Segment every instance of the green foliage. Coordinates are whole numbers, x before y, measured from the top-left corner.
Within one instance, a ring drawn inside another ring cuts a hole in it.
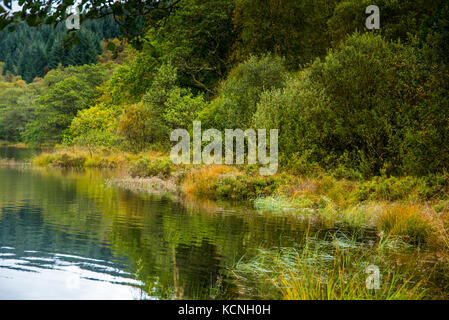
[[[225,129],[238,128],[245,129],[252,126],[252,117],[256,110],[256,106],[260,99],[261,94],[267,90],[279,88],[283,86],[286,78],[286,73],[282,59],[271,55],[267,55],[261,58],[252,57],[247,61],[240,64],[231,71],[227,79],[221,84],[218,97],[209,104],[201,113],[199,118],[203,123],[203,127],[208,128]]]
[[[86,132],[93,130],[97,130],[104,131],[113,129],[115,127],[117,118],[118,112],[117,110],[108,108],[104,105],[96,105],[88,109],[80,110],[77,115],[73,120],[70,127],[70,131],[73,137],[79,136]]]
[[[74,118],[70,126],[71,143],[88,148],[91,153],[97,148],[101,146],[113,147],[119,143],[119,138],[115,133],[117,126],[117,118],[119,113],[117,109],[108,108],[103,104],[98,104],[93,107],[79,111],[77,117]]]
[[[11,79],[11,82],[2,82],[0,76],[0,140],[4,140],[13,142],[17,142],[21,141],[21,136],[25,128],[26,124],[33,120],[33,110],[35,106],[35,100],[42,90],[44,85],[43,81],[39,80],[28,85],[23,81],[19,79]]]
[[[261,55],[269,52],[284,57],[290,68],[297,69],[300,65],[311,61],[317,57],[325,55],[329,44],[329,38],[327,28],[327,21],[331,16],[337,1],[319,0],[279,0],[271,1],[249,0],[237,0],[234,16],[234,23],[238,32],[239,41],[236,42],[234,53],[235,58],[240,61],[245,60],[251,54]]]
[[[158,115],[150,110],[144,107],[142,103],[129,106],[120,118],[118,133],[125,138],[128,143],[128,148],[134,151],[138,151],[155,142],[162,140],[165,132],[163,124],[156,120]]]
[[[419,178],[409,177],[395,177],[377,176],[370,180],[362,182],[357,188],[355,192],[355,196],[358,201],[377,201],[381,200],[388,201],[415,200],[427,201],[437,199],[444,199],[447,195],[449,191],[449,177],[440,173]]]
[[[32,28],[23,23],[19,23],[13,32],[4,31],[0,31],[0,60],[5,63],[3,74],[7,72],[21,76],[28,83],[32,82],[35,77],[44,77],[49,70],[57,68],[59,64],[64,66],[89,64],[97,62],[97,55],[101,53],[102,49],[100,45],[101,40],[119,36],[118,25],[109,18],[105,18],[97,21],[86,21],[77,33],[78,41],[70,46],[65,46],[64,37],[66,30],[64,24],[60,24],[54,27],[48,26],[41,26]]]
[[[421,43],[430,47],[428,53],[431,57],[431,60],[438,63],[443,63],[447,67],[449,60],[447,52],[449,52],[449,0],[444,0],[439,9],[435,11],[431,17],[425,21],[420,33]]]
[[[113,105],[121,105],[129,103],[138,103],[142,97],[149,88],[151,87],[154,75],[157,71],[158,66],[160,65],[159,58],[160,54],[152,43],[146,42],[141,51],[135,52],[135,51],[129,56],[127,61],[118,68],[114,73],[108,86]]]
[[[170,91],[165,102],[165,109],[162,116],[167,126],[171,129],[175,129],[179,128],[188,129],[192,128],[193,121],[196,119],[199,113],[204,107],[205,103],[202,95],[194,96],[183,88],[176,87]]]
[[[96,0],[95,3],[87,2],[81,2],[66,0],[62,1],[52,0],[20,0],[20,6],[21,10],[15,10],[9,14],[5,14],[5,10],[0,7],[0,30],[6,28],[10,31],[14,30],[17,26],[17,22],[25,21],[27,25],[35,27],[50,25],[56,26],[60,22],[64,22],[68,15],[67,9],[72,6],[77,7],[80,13],[80,19],[82,23],[91,20],[102,20],[105,16],[116,23],[115,28],[120,26],[120,30],[127,39],[136,47],[140,47],[142,43],[142,34],[144,34],[147,27],[153,27],[158,26],[168,18],[179,1],[166,0],[128,1],[112,2],[104,0]],[[76,42],[77,37],[73,35],[73,30],[67,30],[66,38]]]
[[[62,141],[68,144],[74,144],[79,146],[88,148],[90,155],[92,155],[98,148],[103,147],[114,147],[119,146],[121,141],[118,136],[113,133],[109,131],[106,131],[95,129],[84,132],[84,133],[76,138],[70,137],[72,141]]]
[[[130,24],[129,34],[140,44],[132,49],[117,39],[103,44],[109,53],[101,57],[102,64],[74,68],[67,65],[95,63],[101,50],[100,40],[119,35],[118,26],[112,18],[85,20],[73,46],[65,46],[64,25],[29,28],[21,21],[14,32],[0,31],[0,60],[4,61],[0,83],[0,139],[26,142],[33,145],[64,143],[87,147],[91,153],[101,146],[140,151],[150,146],[168,148],[170,131],[177,128],[191,129],[193,120],[201,120],[203,129],[250,128],[280,129],[281,168],[292,173],[304,175],[317,175],[328,169],[338,179],[361,180],[362,176],[407,174],[419,176],[446,172],[449,162],[449,85],[447,52],[449,0],[411,1],[381,0],[376,3],[381,9],[381,31],[367,31],[365,27],[367,1],[343,0],[283,0],[267,1],[245,0],[184,0],[180,2],[157,2],[160,10],[154,11],[155,1],[143,9],[142,4],[116,3],[103,13],[123,17],[125,6],[127,13],[122,25]],[[136,8],[149,10],[153,16],[130,20]],[[42,16],[35,16],[32,21],[24,16],[31,25],[42,25]],[[55,16],[51,14],[45,22],[53,23]],[[96,8],[87,17],[95,17]],[[116,68],[110,80],[109,70]],[[28,85],[14,74],[20,74]]]
[[[216,190],[215,194],[218,199],[239,200],[246,200],[255,199],[259,197],[272,195],[276,191],[279,186],[280,181],[278,179],[271,177],[263,177],[252,175],[226,175],[217,180]]]
[[[332,16],[327,23],[332,40],[336,46],[340,41],[344,40],[354,32],[373,32],[382,34],[386,40],[400,40],[404,42],[419,34],[422,26],[426,23],[430,13],[436,12],[441,5],[445,0],[407,0],[403,1],[389,0],[380,0],[373,3],[367,0],[345,0],[338,3]],[[365,8],[373,4],[377,5],[380,10],[380,30],[371,31],[366,29],[365,22],[368,16],[365,12]]]
[[[108,78],[108,69],[103,65],[86,65],[79,67],[73,67],[51,71],[44,79],[46,86],[45,91],[36,99],[35,120],[28,124],[23,135],[25,142],[35,145],[44,144],[53,144],[61,142],[65,131],[67,130],[78,111],[87,108],[97,94],[96,88]]]
[[[204,106],[203,96],[199,95],[194,97],[188,89],[182,88],[176,85],[177,81],[177,76],[176,69],[169,65],[162,65],[154,76],[154,80],[151,86],[143,98],[141,102],[127,109],[121,117],[119,127],[119,133],[125,137],[131,147],[135,150],[140,150],[149,145],[157,143],[168,145],[170,141],[169,136],[170,132],[174,129],[181,128],[190,129],[199,112]]]
[[[167,178],[170,174],[171,170],[171,164],[170,159],[160,159],[158,158],[154,159],[142,158],[131,164],[130,173],[132,177],[148,177],[159,176],[163,178]]]
[[[203,92],[209,95],[215,92],[218,82],[226,76],[229,66],[229,58],[235,36],[233,31],[232,16],[234,8],[234,1],[224,0],[182,0],[176,10],[176,14],[171,17],[163,28],[157,32],[155,38],[164,51],[163,60],[177,68],[180,86],[191,88],[196,92]]]
[[[359,201],[372,200],[382,200],[391,201],[404,200],[411,196],[412,193],[415,189],[420,183],[420,181],[409,177],[410,178],[399,179],[401,178],[380,176],[379,177],[375,177],[371,180],[363,183],[359,186],[356,192],[356,197]]]
[[[280,130],[280,151],[287,157],[296,153],[307,154],[310,161],[319,163],[323,168],[335,168],[342,164],[348,167],[356,169],[364,175],[377,174],[384,169],[391,173],[423,174],[445,169],[447,165],[447,128],[449,117],[442,107],[447,99],[444,94],[434,83],[427,66],[422,63],[416,50],[402,45],[386,42],[379,36],[366,34],[352,36],[336,51],[330,53],[324,61],[318,61],[288,82],[287,88],[274,90],[263,94],[255,118],[255,126],[263,128],[276,128]]]

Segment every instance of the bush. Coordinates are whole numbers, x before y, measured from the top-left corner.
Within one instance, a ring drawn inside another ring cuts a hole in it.
[[[120,116],[118,133],[125,138],[128,143],[129,148],[134,151],[139,151],[151,144],[161,141],[165,138],[168,140],[167,130],[156,111],[147,108],[142,102],[128,107],[126,111]]]
[[[236,170],[230,166],[222,165],[206,165],[208,166],[203,166],[198,169],[191,170],[184,181],[185,192],[192,195],[214,199],[216,198],[216,194],[217,182],[221,177]]]
[[[409,241],[415,243],[423,243],[432,230],[432,226],[430,222],[423,213],[421,208],[416,205],[404,205],[392,205],[385,209],[379,218],[379,229],[390,235],[400,236]]]
[[[376,175],[384,171],[389,174],[426,174],[443,170],[449,167],[449,136],[446,131],[449,124],[449,109],[442,107],[448,101],[443,92],[438,92],[427,66],[422,63],[416,50],[398,44],[386,42],[379,36],[366,34],[351,36],[338,51],[331,51],[324,61],[318,60],[309,68],[287,81],[286,88],[264,92],[253,119],[257,128],[280,129],[279,148],[286,158],[301,155],[307,156],[307,162],[316,163],[326,169],[334,169],[343,166],[366,175]]]
[[[368,200],[383,200],[390,201],[403,200],[409,198],[412,194],[415,189],[421,181],[410,177],[402,178],[379,176],[380,177],[375,177],[371,180],[363,183],[359,186],[356,192],[356,198],[361,201]]]
[[[442,175],[435,174],[427,176],[422,178],[423,182],[422,187],[418,189],[418,193],[421,198],[425,200],[431,200],[437,198],[441,198],[443,199],[448,197],[449,191],[449,176],[446,172],[446,174],[440,174]]]
[[[187,129],[191,128],[194,120],[197,118],[198,114],[204,106],[203,95],[193,96],[189,90],[177,86],[177,76],[176,69],[168,65],[162,65],[157,72],[150,88],[143,97],[140,102],[128,108],[121,117],[119,125],[119,133],[125,137],[131,148],[135,151],[139,151],[150,145],[159,144],[163,146],[169,145],[170,141],[170,130],[181,128]]]
[[[169,159],[154,159],[142,158],[132,163],[130,170],[131,177],[149,177],[158,176],[164,178],[169,177],[171,172],[171,164]]]
[[[355,193],[356,198],[360,201],[371,200],[384,200],[388,201],[407,200],[423,200],[444,199],[447,195],[449,191],[449,179],[447,175],[431,175],[419,178],[413,177],[391,177],[381,176],[375,177],[371,180],[361,183],[358,187]]]
[[[28,123],[22,137],[27,144],[34,145],[53,145],[62,141],[65,133],[80,110],[88,108],[97,94],[97,87],[107,79],[110,71],[106,65],[83,65],[85,66],[69,67],[62,69],[56,69],[49,72],[44,79],[45,87],[42,92],[35,100],[36,107],[34,110],[34,120]]]
[[[277,57],[268,55],[261,58],[252,57],[247,61],[240,64],[231,71],[228,77],[222,84],[219,92],[219,96],[214,100],[200,113],[199,118],[202,122],[203,128],[215,128],[221,130],[238,128],[245,129],[252,126],[252,117],[256,110],[256,106],[260,99],[260,95],[266,90],[283,87],[286,77],[283,60]]]
[[[437,11],[439,6],[446,0],[404,0],[400,1],[382,0],[378,0],[374,3],[368,0],[343,0],[338,3],[331,18],[328,21],[329,32],[334,43],[335,44],[357,31],[362,32],[373,32],[365,28],[365,21],[367,17],[365,10],[369,5],[374,4],[380,8],[381,12],[381,29],[374,32],[382,34],[385,39],[395,41],[399,39],[403,42],[405,42],[415,35],[419,34],[422,26],[428,18],[430,13]]]
[[[259,197],[268,196],[272,195],[278,188],[280,184],[278,180],[272,177],[265,177],[241,175],[227,175],[229,176],[224,176],[217,181],[216,192],[216,197],[220,199],[241,200],[246,200],[255,199]]]
[[[62,154],[58,154],[54,160],[52,161],[52,165],[55,166],[63,168],[83,168],[86,161],[86,158],[83,156],[72,156],[68,154],[64,153]]]

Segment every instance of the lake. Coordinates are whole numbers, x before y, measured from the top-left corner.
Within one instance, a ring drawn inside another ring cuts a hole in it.
[[[0,299],[138,299],[181,298],[239,298],[237,286],[227,279],[227,269],[248,252],[262,247],[285,246],[293,245],[304,234],[306,226],[299,221],[289,218],[257,213],[248,208],[208,202],[183,199],[173,196],[162,196],[137,194],[111,186],[105,181],[114,174],[106,171],[81,171],[35,168],[25,165],[0,166]],[[0,157],[25,160],[33,154],[32,150],[2,147],[0,151]],[[221,287],[219,297],[214,290],[217,286]]]
[[[177,195],[154,195],[133,193],[110,184],[108,179],[117,177],[120,173],[102,170],[65,170],[54,168],[37,168],[29,165],[27,160],[39,150],[0,147],[0,158],[17,160],[0,163],[0,299],[238,299],[267,298],[253,293],[250,287],[245,287],[230,271],[241,258],[257,253],[261,249],[294,248],[312,234],[331,239],[329,250],[321,255],[325,258],[333,254],[334,242],[344,249],[355,245],[357,250],[368,251],[379,238],[376,230],[349,230],[342,226],[328,226],[307,222],[297,213],[279,215],[255,211],[249,206],[187,198]],[[446,259],[441,259],[421,248],[412,246],[396,254],[388,255],[387,266],[405,266],[420,277],[433,273],[425,285],[434,298],[447,298],[449,290],[449,270]],[[366,264],[371,259],[368,254]],[[365,285],[363,281],[356,286]]]

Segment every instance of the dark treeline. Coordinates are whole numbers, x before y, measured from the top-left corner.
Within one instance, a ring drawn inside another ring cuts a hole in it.
[[[4,72],[13,71],[28,82],[60,64],[67,66],[87,63],[91,66],[57,68],[26,86],[16,78],[4,78],[0,84],[0,139],[26,142],[30,144],[62,144],[97,148],[104,147],[138,152],[148,148],[169,148],[169,133],[176,128],[191,128],[193,120],[201,120],[204,128],[274,128],[280,130],[279,145],[283,168],[298,173],[311,172],[317,168],[341,171],[344,176],[375,175],[383,173],[424,175],[449,170],[449,103],[448,92],[449,0],[376,1],[381,17],[381,30],[366,30],[366,8],[372,1],[346,0],[234,0],[182,0],[166,22],[156,29],[146,27],[142,47],[137,49],[115,40],[110,42],[97,64],[98,40],[115,36],[100,30],[110,30],[105,21],[85,27],[79,46],[59,54],[59,31],[42,27],[36,31],[23,27],[2,39],[0,58],[5,57]],[[14,40],[38,32],[29,43]],[[25,52],[34,58],[20,58]]]
[[[69,44],[65,39],[67,34],[65,24],[59,24],[56,26],[44,25],[36,27],[29,27],[26,23],[22,23],[17,26],[13,32],[6,31],[0,31],[0,61],[4,62],[3,71],[3,76],[9,72],[13,75],[20,75],[27,83],[32,82],[35,77],[43,77],[49,70],[54,69],[60,64],[65,66],[91,64],[97,62],[97,57],[102,51],[101,40],[114,38],[119,35],[119,28],[112,18],[108,17],[100,20],[90,21],[83,22],[83,27],[77,34],[77,42]]]

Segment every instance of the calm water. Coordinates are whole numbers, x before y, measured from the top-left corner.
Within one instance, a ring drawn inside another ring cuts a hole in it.
[[[306,227],[297,221],[291,219],[258,214],[244,208],[237,209],[213,203],[200,203],[159,196],[139,195],[110,186],[104,181],[111,173],[95,171],[76,172],[53,169],[39,169],[22,166],[0,167],[0,299],[141,299],[172,298],[175,291],[177,297],[190,298],[215,298],[212,288],[221,286],[227,297],[238,297],[236,290],[226,276],[226,269],[247,252],[265,246],[293,245],[303,234]],[[18,150],[2,148],[0,155],[23,158],[33,154]]]
[[[112,186],[106,182],[114,173],[102,171],[82,171],[32,168],[28,165],[0,166],[0,299],[170,299],[174,298],[203,299],[254,298],[242,295],[238,283],[229,278],[229,270],[242,256],[255,253],[260,248],[294,246],[304,240],[306,232],[330,233],[340,238],[352,234],[346,229],[311,229],[297,217],[257,213],[248,208],[231,206],[227,204],[177,198],[173,196],[156,196],[137,194]],[[407,265],[415,265],[417,261],[429,261],[428,269],[417,266],[421,274],[440,268],[429,287],[436,292],[435,296],[446,298],[449,291],[448,264],[443,259],[438,265],[428,259],[415,256],[418,251],[402,258]],[[25,160],[37,152],[32,150],[0,147],[0,158]],[[370,231],[366,230],[358,241],[366,246],[377,237]]]

